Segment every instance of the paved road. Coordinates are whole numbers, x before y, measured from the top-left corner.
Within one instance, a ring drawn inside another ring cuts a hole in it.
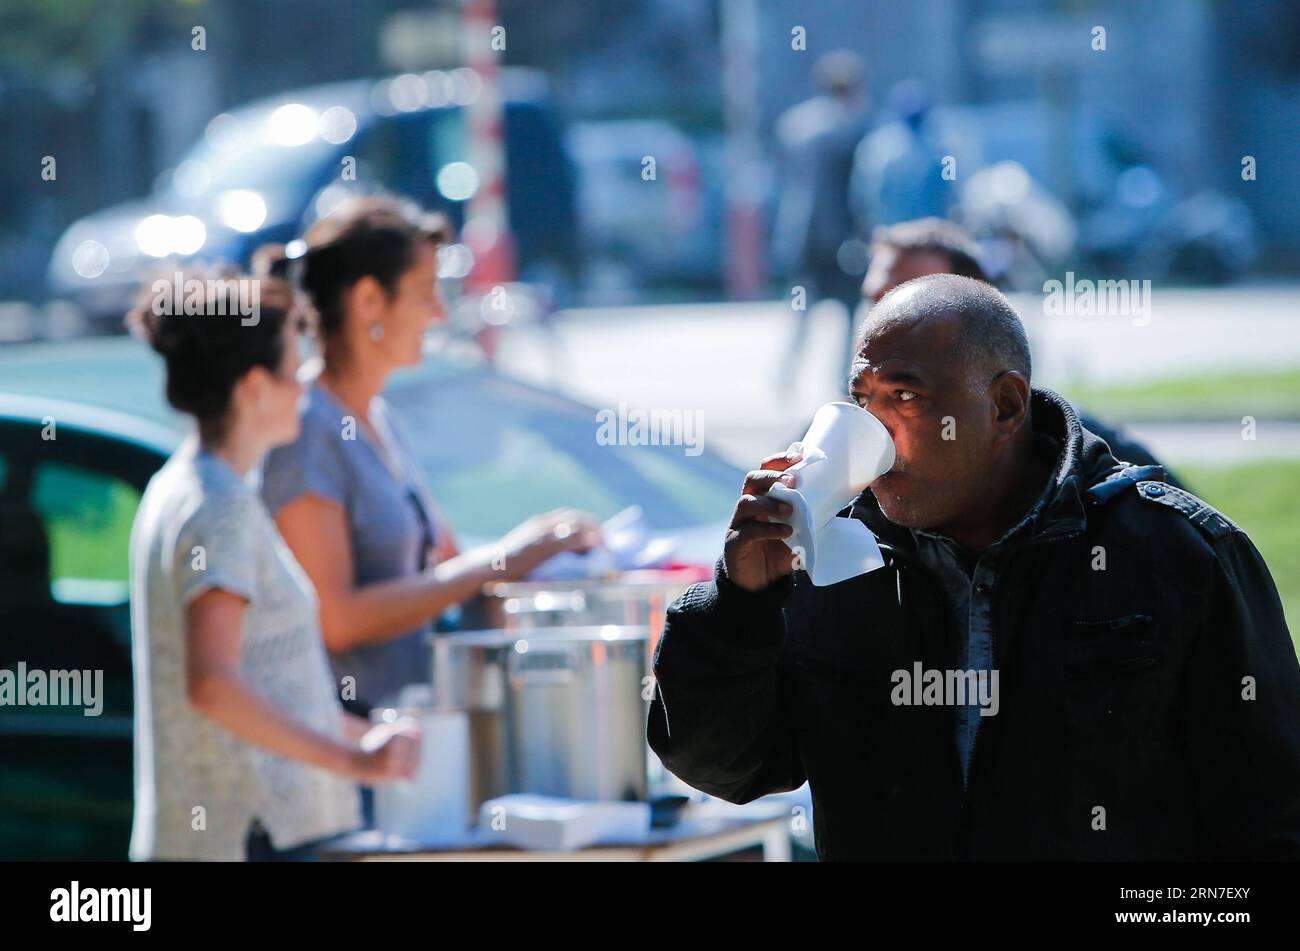
[[[814,311],[809,348],[797,379],[780,381],[774,379],[794,332],[788,308],[780,302],[581,309],[558,313],[550,338],[535,327],[510,330],[500,346],[500,363],[507,371],[560,388],[600,407],[617,408],[620,401],[644,409],[683,409],[697,411],[706,444],[745,465],[797,437],[818,404],[842,395],[842,372],[835,364],[845,316],[833,303]],[[1230,369],[1300,365],[1300,287],[1196,291],[1155,289],[1149,324],[1126,317],[1047,317],[1040,297],[1014,299],[1030,330],[1035,356],[1035,379],[1053,387],[1070,380],[1100,383]],[[1150,424],[1133,429],[1172,461],[1222,462],[1250,458],[1300,456],[1300,425],[1261,422],[1254,444],[1242,440],[1237,426]]]

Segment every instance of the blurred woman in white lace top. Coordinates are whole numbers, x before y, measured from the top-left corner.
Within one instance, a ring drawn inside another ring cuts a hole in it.
[[[413,776],[419,747],[412,727],[404,723],[362,740],[370,724],[342,711],[322,644],[316,594],[269,518],[251,478],[269,448],[294,439],[298,428],[298,314],[290,290],[282,282],[191,271],[179,295],[169,279],[156,282],[131,317],[133,326],[166,361],[168,401],[197,420],[196,433],[152,479],[138,511],[131,538],[132,625],[135,690],[135,811],[131,850],[132,859],[215,859],[298,857],[315,844],[360,826],[357,785]],[[175,301],[198,302],[178,314]]]

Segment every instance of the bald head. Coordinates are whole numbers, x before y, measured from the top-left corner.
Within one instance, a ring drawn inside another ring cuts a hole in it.
[[[865,348],[874,340],[907,328],[934,329],[936,345],[950,348],[965,376],[974,386],[983,387],[998,374],[1008,370],[1017,371],[1029,380],[1031,376],[1031,355],[1023,323],[1007,299],[993,287],[979,280],[952,274],[936,274],[910,280],[893,289],[873,307],[864,320],[855,351],[855,369],[861,361]]]

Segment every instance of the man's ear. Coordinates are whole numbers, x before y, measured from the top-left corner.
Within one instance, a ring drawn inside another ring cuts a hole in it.
[[[1001,373],[990,385],[990,394],[995,407],[995,426],[999,431],[1008,436],[1012,435],[1028,422],[1031,392],[1029,381],[1018,371],[1011,370]]]

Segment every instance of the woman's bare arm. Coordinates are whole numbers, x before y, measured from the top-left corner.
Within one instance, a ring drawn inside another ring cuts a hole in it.
[[[275,515],[278,528],[315,587],[320,601],[323,636],[328,649],[337,653],[358,646],[382,642],[405,633],[480,592],[487,582],[518,579],[558,552],[592,546],[592,522],[580,513],[549,513],[525,523],[496,544],[461,553],[423,573],[361,586],[354,584],[354,560],[343,505],[308,492],[283,506]],[[557,535],[553,529],[567,518],[576,529],[564,536]]]
[[[411,757],[399,747],[366,753],[357,745],[312,730],[298,722],[249,688],[239,671],[243,618],[247,603],[242,597],[221,589],[212,589],[196,597],[185,610],[187,698],[195,708],[240,738],[285,757],[314,765],[365,783],[412,774],[414,769],[405,764]]]
[[[195,598],[186,609],[186,649],[187,694],[192,705],[241,738],[278,754],[340,773],[352,773],[351,755],[353,750],[333,738],[310,730],[249,689],[239,672],[242,619],[247,603],[242,597],[220,589],[212,589]]]

